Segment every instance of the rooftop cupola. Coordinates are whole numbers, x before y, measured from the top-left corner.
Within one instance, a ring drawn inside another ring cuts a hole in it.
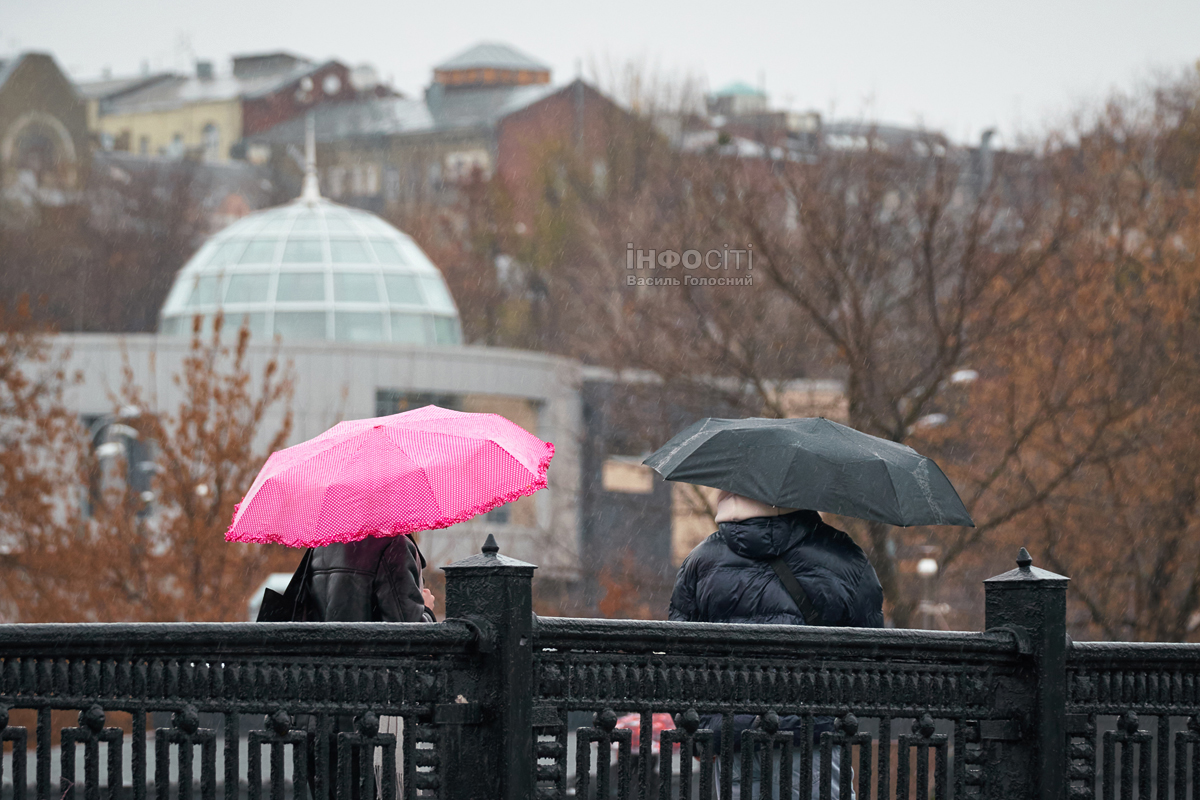
[[[538,84],[548,84],[550,80],[550,68],[510,46],[505,44],[484,42],[476,45],[434,68],[434,83],[447,88],[473,88]]]

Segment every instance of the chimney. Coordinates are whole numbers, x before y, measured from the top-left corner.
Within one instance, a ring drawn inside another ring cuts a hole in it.
[[[214,76],[213,62],[209,61],[196,61],[196,77],[202,80],[212,80]]]

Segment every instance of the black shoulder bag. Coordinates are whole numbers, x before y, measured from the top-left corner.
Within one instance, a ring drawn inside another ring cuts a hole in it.
[[[778,556],[768,562],[796,604],[801,613],[806,625],[818,626],[823,624],[819,613],[798,581],[786,561],[782,557]]]
[[[309,587],[309,575],[314,548],[308,548],[305,553],[287,588],[283,594],[276,592],[269,588],[265,589],[256,622],[266,622],[314,621],[315,617],[311,609]]]

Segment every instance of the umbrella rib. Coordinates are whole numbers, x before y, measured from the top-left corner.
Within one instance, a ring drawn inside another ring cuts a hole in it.
[[[511,450],[493,438],[489,438],[486,434],[472,435],[467,435],[446,431],[433,430],[413,428],[406,428],[403,430],[409,430],[466,440],[490,442],[498,447],[506,453],[511,458],[523,467],[525,466],[519,457],[513,454]],[[537,472],[536,466],[532,471]],[[399,445],[393,442],[395,446],[399,447]]]
[[[335,438],[330,438],[319,442],[317,447],[310,452],[305,452],[303,456],[298,457],[298,461],[292,461],[290,456],[288,456],[288,462],[284,468],[285,470],[293,466],[294,464],[309,460],[312,456],[322,454],[335,447],[348,441],[352,441],[351,437],[339,439]],[[306,442],[302,442],[280,451],[277,451],[276,455],[285,455],[290,450],[304,446],[311,446],[315,440],[310,440]]]
[[[438,434],[460,439],[467,439],[488,442],[497,446],[514,461],[521,466],[526,467],[523,463],[505,447],[493,439],[489,439],[483,436],[476,437],[437,431]],[[428,474],[423,467],[418,467],[422,478],[430,492],[430,496],[437,505],[439,514],[446,518],[450,513],[438,502],[436,491],[430,482]],[[392,447],[399,449],[400,445],[389,438],[385,437]],[[534,473],[539,471],[535,468]]]
[[[699,425],[698,430],[683,441],[674,446],[669,453],[663,455],[661,461],[665,462],[671,459],[681,450],[688,445],[698,437],[707,431],[711,419],[704,419]],[[665,475],[655,467],[651,467],[657,472],[665,478]],[[648,459],[642,463],[645,464]]]
[[[400,444],[392,440],[391,437],[385,435],[383,438],[390,444],[392,448],[398,451],[412,462],[417,471],[419,472],[429,492],[429,496],[437,507],[439,515],[444,517],[448,514],[439,501],[435,490],[424,467],[420,465],[407,453],[402,450]]]
[[[433,501],[438,508],[439,515],[443,517],[447,516],[447,513],[438,500],[435,490],[431,483],[430,483],[428,475],[423,467],[419,467],[420,474],[426,485]]]
[[[934,469],[944,479],[956,498],[957,493],[953,486],[933,460],[923,456],[919,468],[924,467],[924,481],[914,473],[914,477],[931,511],[936,515],[936,520],[933,524],[938,525],[947,524],[946,521],[951,515],[944,507],[934,490],[932,478]],[[961,506],[961,497],[958,502]]]
[[[364,435],[351,439],[347,439],[342,442],[348,444],[353,443],[355,446],[352,452],[348,453],[343,468],[348,468],[356,465],[363,456],[368,450],[371,443],[370,436],[373,429],[369,429],[362,434]],[[327,499],[329,486],[327,484],[326,491],[322,493],[321,504],[322,511],[318,518],[323,515],[324,510]]]
[[[788,478],[795,463],[798,457],[806,452],[801,447],[792,448],[787,467],[781,471],[779,483],[775,489],[775,498],[782,498],[784,484],[788,482]],[[773,502],[772,505],[777,505]]]
[[[904,519],[904,511],[902,505],[901,494],[895,483],[892,473],[892,463],[881,459],[885,467],[885,473],[888,479],[896,505],[897,511],[901,518]],[[902,527],[908,527],[907,521],[899,526]]]
[[[290,463],[264,480],[263,484],[256,489],[252,484],[251,489],[238,505],[238,508],[230,527],[238,521],[238,512],[241,512],[243,506],[249,509],[248,498],[252,502],[251,491],[257,496],[258,492],[268,481],[273,480],[279,481],[282,477],[298,467],[304,467],[310,463],[310,459],[305,458]],[[353,445],[354,449],[346,455],[351,460],[356,459],[363,448],[364,442],[357,439],[344,439],[336,443],[340,445]],[[334,448],[323,448],[318,454],[323,454]],[[321,504],[323,507],[326,498],[322,492]]]
[[[273,478],[278,478],[298,467],[306,466],[311,461],[314,456],[322,455],[333,449],[337,446],[341,446],[357,442],[356,438],[349,438],[330,442],[330,447],[324,447],[310,454],[305,454],[305,456],[289,462],[277,471],[271,474],[268,479]],[[299,443],[302,445],[308,443]]]

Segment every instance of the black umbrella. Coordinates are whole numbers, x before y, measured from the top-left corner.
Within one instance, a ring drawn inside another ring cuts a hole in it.
[[[721,489],[776,506],[821,511],[902,526],[927,525],[975,526],[957,493],[935,462],[904,445],[866,434],[823,418],[789,419],[726,419],[708,418],[691,425],[644,461],[667,480],[680,481]]]

